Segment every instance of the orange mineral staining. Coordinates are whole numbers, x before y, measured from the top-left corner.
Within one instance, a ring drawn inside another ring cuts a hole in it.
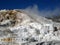
[[[12,42],[16,39],[12,38],[3,38],[5,39],[1,39],[1,41],[8,42]]]

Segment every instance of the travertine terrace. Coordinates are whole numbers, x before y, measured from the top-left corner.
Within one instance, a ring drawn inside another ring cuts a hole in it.
[[[36,15],[35,16],[33,15],[28,14],[28,13],[21,10],[0,10],[0,45],[59,45],[60,43],[59,44],[60,40],[60,23],[53,22],[52,20],[47,19],[44,17]]]

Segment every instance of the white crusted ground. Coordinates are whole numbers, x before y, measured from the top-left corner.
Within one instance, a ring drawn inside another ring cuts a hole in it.
[[[18,23],[16,25],[12,27],[11,26],[5,27],[2,26],[3,24],[9,23],[10,24],[9,22],[10,22],[10,20],[6,20],[6,21],[1,22],[0,24],[2,25],[0,25],[0,43],[1,45],[37,45],[37,43],[44,42],[44,41],[53,41],[53,40],[60,41],[60,30],[58,30],[56,31],[54,30],[54,23],[53,22],[49,23],[50,21],[47,20],[48,21],[44,20],[43,19],[41,20],[39,19],[39,22],[36,21],[36,19],[32,19],[31,17],[29,17],[30,16],[24,13],[20,13],[19,11],[16,15],[19,15],[17,16],[19,19],[18,19]],[[21,23],[20,23],[20,18],[24,19],[21,21]],[[7,38],[12,38],[12,39],[7,39]],[[5,10],[3,10],[4,12]],[[12,25],[12,24],[11,24]]]

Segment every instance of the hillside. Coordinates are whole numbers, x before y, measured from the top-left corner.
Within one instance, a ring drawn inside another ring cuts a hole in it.
[[[44,17],[36,15],[31,15],[28,13],[24,11],[20,10],[0,10],[0,45],[57,45],[58,44],[59,45],[60,43],[60,23],[57,23],[53,21],[50,19],[48,19]]]

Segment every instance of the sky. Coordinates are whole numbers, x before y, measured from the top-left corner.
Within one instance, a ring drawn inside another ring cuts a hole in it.
[[[0,0],[0,9],[20,9],[25,8],[29,6],[37,5],[38,7],[38,9],[41,9],[39,10],[44,9],[53,9],[57,7],[60,7],[60,0]]]
[[[46,17],[53,15],[60,15],[60,0],[0,0],[0,10],[3,9],[22,9],[27,10],[27,12],[29,12],[31,14],[30,12],[36,13],[36,12],[40,13],[37,15],[48,16]],[[37,7],[37,8],[36,9],[36,7]],[[28,11],[28,10],[29,10],[30,11]]]

